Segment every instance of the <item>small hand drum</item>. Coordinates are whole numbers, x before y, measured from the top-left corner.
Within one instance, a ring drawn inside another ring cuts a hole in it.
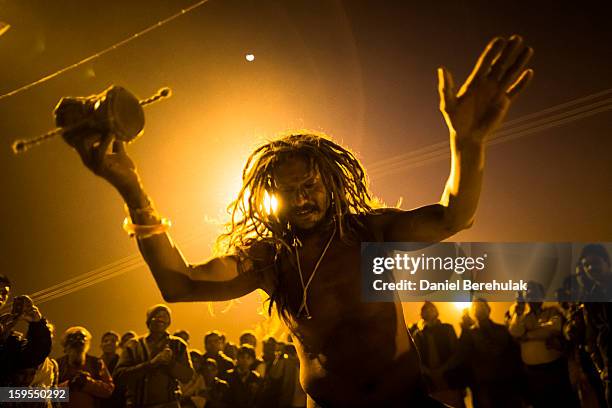
[[[75,138],[85,135],[96,134],[105,135],[111,133],[118,141],[131,142],[143,133],[145,121],[143,107],[160,99],[170,96],[171,92],[169,88],[162,88],[156,95],[144,100],[140,100],[125,88],[113,85],[101,93],[86,97],[63,97],[54,109],[55,121],[57,128],[36,138],[28,140],[18,140],[13,143],[13,152],[18,153],[23,152],[29,148],[57,135],[62,134],[67,142],[74,147]]]
[[[102,135],[112,133],[118,140],[129,142],[135,139],[142,134],[144,127],[144,111],[138,99],[124,88],[117,86],[111,86],[100,94],[87,97],[65,97],[61,99],[54,111],[56,125],[64,130],[65,137],[68,142],[72,139],[69,134],[77,132],[82,133],[86,128],[89,133],[98,133]]]

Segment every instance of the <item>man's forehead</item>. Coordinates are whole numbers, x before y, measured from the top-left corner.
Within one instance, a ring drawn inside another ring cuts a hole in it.
[[[152,314],[152,317],[155,318],[165,317],[169,318],[169,314],[166,310],[160,309]]]
[[[296,160],[287,160],[276,166],[273,172],[273,180],[276,186],[301,183],[311,179],[315,179],[319,176],[319,172],[317,168],[309,163],[305,160],[297,157]]]

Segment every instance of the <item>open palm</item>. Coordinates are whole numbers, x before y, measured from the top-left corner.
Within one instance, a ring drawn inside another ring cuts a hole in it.
[[[443,67],[438,70],[439,82],[440,107],[449,128],[459,139],[467,139],[479,142],[484,141],[499,125],[503,120],[513,100],[525,87],[533,76],[533,70],[525,68],[533,54],[533,49],[524,45],[522,38],[515,35],[508,39],[496,38],[489,43],[481,55],[471,74],[457,92],[451,73]]]

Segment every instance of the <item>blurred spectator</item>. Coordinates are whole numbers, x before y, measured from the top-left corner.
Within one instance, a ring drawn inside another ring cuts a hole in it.
[[[569,378],[568,365],[567,360],[563,354],[564,349],[562,339],[563,314],[557,307],[544,307],[542,301],[545,294],[543,286],[535,282],[528,282],[525,299],[528,303],[528,311],[523,303],[516,303],[513,307],[509,328],[510,334],[519,340],[521,349],[521,358],[524,364],[528,398],[534,408],[559,406],[568,407],[578,407],[577,397],[573,392]]]
[[[113,331],[108,331],[102,335],[101,340],[101,348],[103,353],[101,357],[106,365],[107,369],[112,373],[119,359],[119,355],[117,352],[119,345],[119,334]]]
[[[252,346],[256,351],[257,345],[257,339],[253,331],[245,331],[240,335],[239,340],[239,345],[241,346],[245,344],[248,344]]]
[[[563,328],[563,332],[567,342],[567,353],[570,380],[582,407],[602,407],[606,406],[605,395],[603,385],[596,368],[591,359],[586,342],[586,325],[584,318],[583,306],[579,303],[564,302],[560,302],[565,318],[565,322]]]
[[[0,386],[11,386],[16,381],[22,382],[23,378],[14,378],[23,370],[33,369],[35,374],[37,368],[47,357],[51,351],[51,330],[45,319],[41,315],[38,309],[27,296],[18,296],[13,301],[11,312],[0,317]],[[10,295],[11,283],[7,277],[0,274],[0,309],[6,304]],[[13,327],[20,321],[25,321],[28,325],[27,335],[12,331]]]
[[[274,361],[276,359],[277,341],[273,336],[267,336],[263,341],[263,349],[262,358],[264,362],[266,370],[265,369],[266,374],[267,372]]]
[[[190,335],[190,333],[186,330],[182,329],[184,330],[179,330],[177,331],[173,334],[174,336],[182,338],[189,347]]]
[[[264,404],[260,405],[258,400],[262,382],[260,376],[250,368],[255,360],[255,351],[253,347],[245,344],[239,348],[237,358],[237,367],[228,372],[228,378],[230,401],[231,408],[251,408],[260,406],[268,408],[270,405]]]
[[[170,335],[167,330],[171,322],[171,312],[167,306],[160,304],[152,307],[146,313],[146,324],[149,330],[148,335],[132,339],[125,345],[114,373],[117,382],[124,385],[126,389],[127,405],[136,407],[149,406],[172,407],[179,406],[180,395],[179,382],[188,383],[194,374],[186,343],[180,338]]]
[[[98,407],[101,399],[109,398],[113,392],[114,386],[112,379],[102,359],[87,354],[90,347],[91,335],[88,330],[82,327],[76,326],[66,330],[61,342],[65,355],[58,359],[59,375],[59,387],[69,387],[70,393],[70,399],[64,406],[68,407],[89,408]]]
[[[457,337],[452,325],[440,322],[437,307],[431,302],[425,301],[421,309],[421,319],[418,324],[418,328],[414,333],[415,344],[420,354],[426,381],[432,397],[446,404],[456,407],[464,407],[464,379],[458,368],[451,369],[452,362],[451,357],[457,352]]]
[[[195,350],[189,351],[190,358],[192,362],[194,373],[190,381],[186,383],[181,383],[181,408],[202,408],[206,402],[198,395],[203,391],[205,386],[202,371],[202,354]]]
[[[606,248],[600,244],[589,244],[582,249],[579,263],[584,273],[591,280],[591,288],[584,288],[583,295],[584,304],[582,308],[585,325],[585,342],[590,352],[593,363],[598,371],[604,389],[608,407],[612,407],[612,391],[610,383],[610,365],[612,350],[612,344],[610,340],[612,333],[611,322],[612,314],[612,271],[610,257]]]
[[[205,408],[228,408],[232,407],[230,399],[230,395],[229,384],[225,381],[222,380],[217,377],[218,370],[217,369],[217,364],[215,360],[210,358],[203,361],[202,371],[205,385],[204,390],[199,394],[205,399],[206,403]]]
[[[234,361],[223,353],[223,345],[222,334],[217,331],[210,331],[205,335],[204,340],[205,352],[203,359],[213,358],[217,362],[218,372],[218,378],[226,380],[227,378],[227,372],[234,368]]]
[[[120,343],[118,333],[112,331],[108,331],[102,335],[101,342],[101,348],[103,353],[101,357],[106,365],[110,373],[113,373],[116,366],[119,360],[119,356],[118,351]],[[102,401],[101,406],[103,408],[107,408],[122,407],[125,402],[125,388],[115,382],[115,388],[111,397]]]
[[[255,332],[249,331],[244,331],[240,336],[239,340],[240,346],[245,344],[249,344],[253,346],[253,347],[257,352],[257,338],[254,333]],[[251,368],[260,374],[261,378],[265,377],[266,368],[266,364],[264,363],[263,359],[256,357],[256,360]]]
[[[130,340],[135,338],[138,336],[136,332],[131,330],[126,332],[121,336],[121,338],[119,344],[119,348],[124,349],[124,347]]]
[[[223,352],[225,355],[234,361],[236,361],[237,357],[237,353],[238,347],[232,342],[226,342]]]
[[[58,386],[59,380],[59,369],[57,361],[54,359],[47,357],[38,367],[35,374],[30,386],[35,387],[45,387],[45,388]]]
[[[519,408],[523,406],[521,395],[522,364],[518,347],[510,335],[505,325],[495,323],[490,318],[490,308],[488,302],[484,299],[475,299],[471,306],[471,311],[474,321],[468,314],[464,314],[461,324],[461,334],[459,341],[458,364],[463,364],[469,374],[467,383],[472,392],[473,408]]]

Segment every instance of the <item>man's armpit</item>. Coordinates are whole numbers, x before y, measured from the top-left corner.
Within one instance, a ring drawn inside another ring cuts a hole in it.
[[[255,275],[261,284],[266,287],[265,283],[270,282],[274,268],[275,251],[273,246],[269,243],[257,242],[237,256],[237,264],[238,274],[241,275],[251,274]]]

